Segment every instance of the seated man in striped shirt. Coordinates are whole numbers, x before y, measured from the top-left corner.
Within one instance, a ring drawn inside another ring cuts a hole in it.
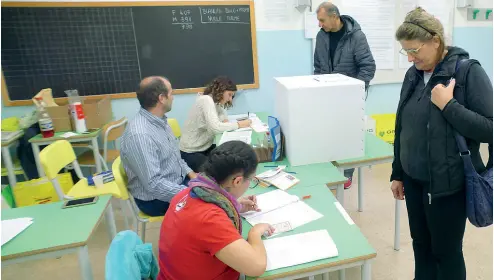
[[[162,77],[147,77],[141,81],[136,95],[141,107],[134,119],[129,123],[121,139],[121,157],[128,180],[128,188],[140,210],[150,216],[163,216],[167,210],[172,197],[186,187],[188,180],[197,176],[181,157],[178,142],[167,122],[167,118],[165,114],[171,110],[173,101],[172,87],[169,81]]]

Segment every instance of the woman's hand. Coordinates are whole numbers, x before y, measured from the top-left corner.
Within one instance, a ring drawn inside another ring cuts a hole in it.
[[[404,200],[404,189],[403,182],[401,181],[392,181],[391,188],[391,190],[395,199],[400,200]]]
[[[252,234],[255,236],[261,237],[264,233],[265,234],[268,236],[272,235],[275,229],[270,225],[266,223],[261,223],[256,225],[250,230],[249,235]]]
[[[239,128],[245,128],[250,127],[250,126],[252,122],[250,119],[248,119],[246,120],[238,121],[238,124]]]
[[[256,212],[262,211],[258,208],[257,203],[257,201],[256,196],[252,195],[253,196],[242,197],[238,199],[239,202],[242,206],[240,213],[243,213],[251,211],[258,211]]]
[[[228,123],[229,121],[230,120],[226,119],[221,122],[225,123]]]
[[[438,84],[432,89],[431,96],[431,101],[442,111],[451,99],[453,99],[453,95],[455,84],[455,79],[452,79],[447,87],[446,87],[442,84]]]

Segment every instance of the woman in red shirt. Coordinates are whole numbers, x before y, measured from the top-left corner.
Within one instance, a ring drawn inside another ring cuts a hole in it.
[[[250,211],[257,209],[255,196],[241,197],[247,190],[255,174],[258,162],[254,150],[248,145],[240,141],[231,141],[223,144],[212,151],[202,168],[204,172],[199,174],[197,178],[190,181],[189,187],[176,195],[171,201],[161,227],[159,245],[159,260],[160,272],[157,280],[213,280],[237,280],[241,273],[248,276],[260,276],[265,272],[267,261],[266,252],[261,237],[264,233],[271,234],[274,228],[267,224],[259,224],[253,227],[249,232],[247,241],[242,238],[242,223],[239,213]]]

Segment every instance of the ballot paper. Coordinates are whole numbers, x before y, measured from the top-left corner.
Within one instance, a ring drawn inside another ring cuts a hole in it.
[[[219,145],[223,144],[223,143],[236,140],[241,141],[250,145],[252,136],[252,131],[233,131],[231,132],[224,132],[219,142]]]
[[[310,232],[265,240],[263,242],[266,250],[267,258],[267,266],[266,271],[269,271],[281,268],[293,266],[319,260],[338,256],[338,251],[336,246],[329,233],[325,230],[319,230]]]

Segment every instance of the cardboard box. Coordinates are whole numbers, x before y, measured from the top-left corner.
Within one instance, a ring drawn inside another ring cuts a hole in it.
[[[59,132],[72,131],[72,123],[69,111],[69,107],[67,105],[63,105],[61,106],[52,106],[46,107],[46,109],[49,115],[52,119],[55,132]]]
[[[276,84],[275,106],[276,110],[276,115],[286,139],[285,146],[286,155],[292,166],[296,166],[317,163],[322,163],[364,156],[365,118],[365,87],[364,82],[353,78],[338,74],[329,74],[329,75],[285,77],[275,78]]]
[[[83,110],[85,118],[86,124],[86,129],[99,129],[112,120],[113,116],[111,101],[111,97],[107,97],[100,99],[91,99],[83,98]]]

